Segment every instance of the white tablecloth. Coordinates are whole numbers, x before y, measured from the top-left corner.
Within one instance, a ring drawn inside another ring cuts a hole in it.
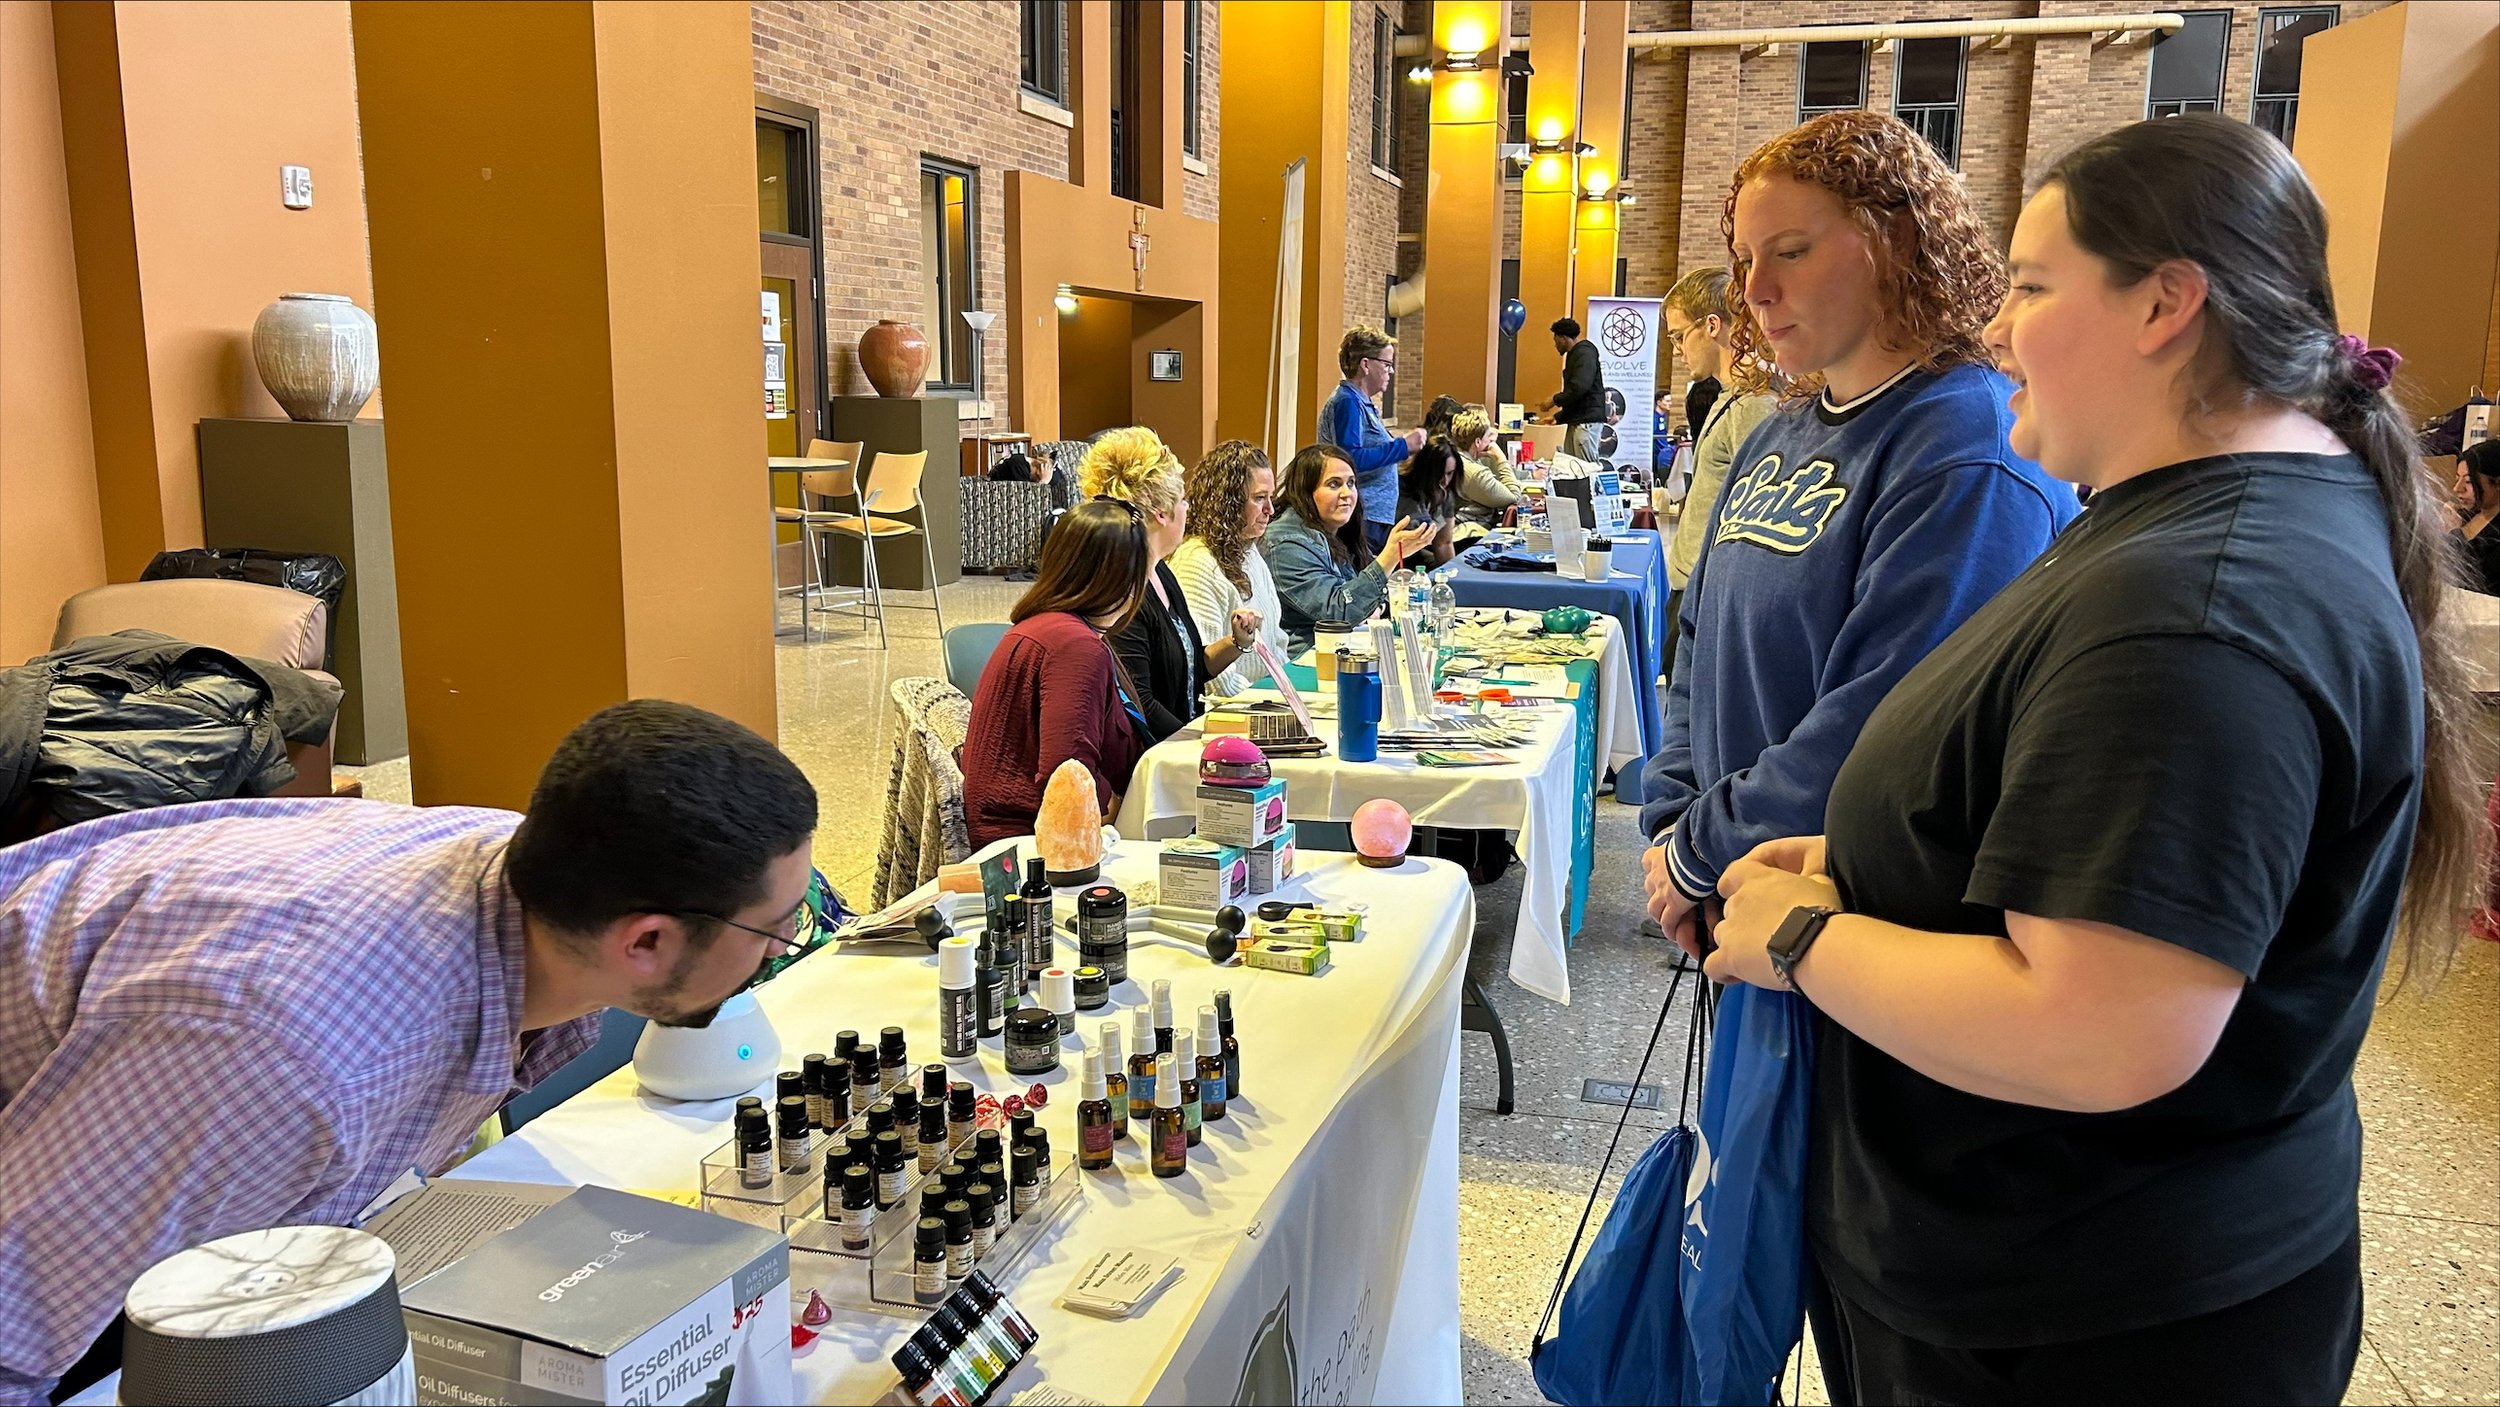
[[[1248,1098],[1207,1131],[1183,1178],[1153,1179],[1139,1139],[1125,1141],[1113,1173],[1075,1170],[1075,1070],[1049,1076],[1051,1099],[1042,1114],[1060,1176],[1084,1179],[1084,1198],[1010,1274],[1002,1288],[1040,1330],[1040,1345],[995,1396],[1000,1402],[1040,1380],[1107,1402],[1231,1402],[1246,1381],[1274,1385],[1288,1362],[1299,1377],[1296,1400],[1458,1402],[1456,1059],[1458,996],[1474,897],[1462,870],[1416,859],[1390,871],[1363,870],[1348,857],[1314,854],[1283,896],[1368,903],[1372,917],[1365,941],[1334,948],[1332,970],[1316,978],[1208,965],[1201,954],[1153,941],[1132,944],[1131,982],[1115,989],[1112,1008],[1079,1015],[1089,1043],[1105,1019],[1125,1022],[1154,977],[1172,980],[1176,1013],[1189,1020],[1219,986],[1232,991]],[[733,1101],[684,1105],[639,1094],[630,1065],[465,1164],[454,1176],[692,1190],[700,1159],[726,1139]],[[783,1065],[831,1047],[837,1029],[906,1028],[915,1068],[936,1056],[936,961],[889,946],[810,955],[759,991],[784,1043]],[[807,1402],[868,1402],[895,1383],[887,1356],[918,1321],[842,1312],[796,1360],[798,1397]],[[1105,1248],[1147,1247],[1182,1260],[1185,1275],[1130,1321],[1108,1321],[1061,1310],[1056,1299],[1079,1267]],[[999,1050],[985,1044],[978,1068],[958,1064],[955,1075],[1001,1096],[1030,1082],[1005,1075]],[[1131,842],[1106,870],[1115,883],[1151,879],[1154,848]],[[794,1264],[794,1304],[807,1296]]]
[[[1509,717],[1532,724],[1535,736],[1513,764],[1450,768],[1424,767],[1409,754],[1383,752],[1374,763],[1348,763],[1331,756],[1272,759],[1272,772],[1287,781],[1287,815],[1297,821],[1348,821],[1364,801],[1385,797],[1405,807],[1418,825],[1515,831],[1523,878],[1510,973],[1519,986],[1560,1003],[1570,1002],[1567,913],[1573,844],[1572,807],[1594,805],[1594,798],[1574,773],[1573,712],[1560,704],[1551,708],[1511,711]],[[1135,769],[1117,821],[1123,835],[1159,838],[1189,833],[1194,816],[1201,738],[1185,735],[1150,748]],[[1612,766],[1639,756],[1638,713],[1630,704],[1628,654],[1612,621],[1601,617],[1590,633],[1601,638],[1597,727],[1600,751]]]

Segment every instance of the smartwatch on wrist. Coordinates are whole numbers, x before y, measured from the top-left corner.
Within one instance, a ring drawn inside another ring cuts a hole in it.
[[[1767,955],[1775,972],[1784,985],[1794,989],[1793,970],[1816,940],[1829,920],[1838,914],[1838,909],[1822,906],[1801,906],[1793,910],[1767,943]]]

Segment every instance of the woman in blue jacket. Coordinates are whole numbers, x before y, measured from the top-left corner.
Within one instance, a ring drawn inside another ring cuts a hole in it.
[[[1396,369],[1397,341],[1376,329],[1357,325],[1341,339],[1339,358],[1343,381],[1321,408],[1316,435],[1321,445],[1335,449],[1355,473],[1362,493],[1364,512],[1356,519],[1368,553],[1382,547],[1396,519],[1398,465],[1424,445],[1425,433],[1420,427],[1397,436],[1386,429],[1375,403],[1386,394]]]
[[[1299,451],[1290,462],[1278,492],[1279,510],[1259,544],[1276,584],[1290,647],[1297,654],[1310,646],[1316,621],[1357,622],[1377,612],[1386,598],[1388,575],[1404,558],[1430,542],[1437,527],[1400,521],[1389,529],[1386,543],[1375,550],[1363,538],[1361,509],[1364,496],[1342,450],[1314,444]]]

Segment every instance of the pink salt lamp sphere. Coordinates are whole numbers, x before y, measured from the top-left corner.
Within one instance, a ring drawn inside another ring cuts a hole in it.
[[[1092,775],[1082,763],[1068,758],[1051,774],[1035,824],[1036,847],[1043,859],[1047,882],[1057,886],[1089,884],[1097,877],[1103,853],[1102,818]]]
[[[1408,811],[1394,800],[1374,799],[1366,802],[1355,811],[1350,823],[1351,838],[1363,866],[1386,868],[1402,863],[1412,838],[1413,822]]]

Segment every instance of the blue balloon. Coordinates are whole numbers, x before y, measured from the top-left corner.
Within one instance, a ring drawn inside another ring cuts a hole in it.
[[[1504,335],[1509,336],[1514,335],[1524,326],[1527,316],[1527,311],[1524,303],[1514,298],[1505,302],[1500,314],[1499,324]]]

